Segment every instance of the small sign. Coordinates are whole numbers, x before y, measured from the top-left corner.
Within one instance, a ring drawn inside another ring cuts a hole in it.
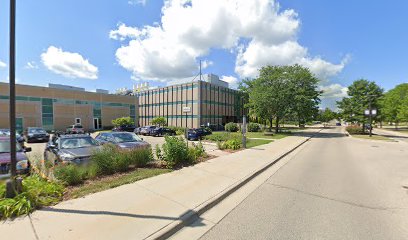
[[[183,113],[191,112],[191,108],[189,107],[183,107]]]
[[[370,110],[368,109],[367,108],[364,112],[365,115],[368,116],[370,115]]]

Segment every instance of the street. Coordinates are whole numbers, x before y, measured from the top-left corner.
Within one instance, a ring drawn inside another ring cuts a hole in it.
[[[404,142],[392,142],[364,140],[343,136],[341,128],[325,129],[306,144],[284,165],[254,191],[200,239],[206,240],[211,239],[408,239],[408,192],[402,185],[408,178],[408,144]]]

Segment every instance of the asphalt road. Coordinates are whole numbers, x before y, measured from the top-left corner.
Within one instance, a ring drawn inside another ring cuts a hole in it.
[[[401,186],[408,178],[408,144],[404,142],[388,142],[356,139],[344,136],[341,132],[341,127],[324,131],[304,145],[300,151],[264,183],[251,193],[248,197],[200,239],[212,239],[352,239],[408,239],[408,190]]]

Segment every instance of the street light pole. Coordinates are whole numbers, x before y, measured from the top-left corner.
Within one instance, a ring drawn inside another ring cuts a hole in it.
[[[13,182],[16,175],[16,113],[15,90],[15,34],[16,4],[16,0],[10,0],[10,45],[9,68],[9,86],[10,90],[9,97],[9,111],[10,133],[10,142],[11,164],[11,177]]]
[[[369,98],[369,118],[370,126],[369,133],[369,137],[372,137],[372,109],[371,102],[371,98]]]

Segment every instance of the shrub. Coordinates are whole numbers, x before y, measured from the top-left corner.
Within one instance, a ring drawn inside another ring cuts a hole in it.
[[[239,129],[238,125],[236,123],[230,122],[231,123],[227,123],[225,126],[225,131],[232,132],[237,132]]]
[[[164,161],[166,161],[168,168],[172,168],[179,165],[188,164],[192,162],[187,145],[186,141],[181,137],[175,137],[165,136],[165,142],[162,146],[163,158]]]
[[[35,209],[41,207],[55,204],[61,200],[62,198],[64,188],[59,184],[54,182],[50,182],[36,175],[31,176],[27,177],[23,180],[23,192],[19,194],[15,197],[11,199],[4,198],[4,188],[0,188],[0,219],[8,218],[30,213]]]
[[[233,137],[231,133],[227,132],[224,133],[211,135],[208,135],[203,138],[205,139],[216,142],[223,141],[225,141]]]
[[[65,164],[67,165],[62,165],[55,168],[54,171],[54,175],[55,177],[66,185],[77,185],[83,183],[87,176],[88,175],[86,170],[85,167],[81,167],[73,164]]]
[[[197,162],[197,161],[200,157],[204,157],[208,155],[206,153],[204,148],[201,142],[197,143],[199,144],[192,144],[192,147],[189,148],[189,152],[190,158],[194,159],[193,160],[193,162]]]
[[[91,160],[92,162],[95,166],[95,168],[97,175],[109,175],[115,173],[116,169],[114,168],[116,167],[115,160],[117,153],[118,155],[118,150],[116,146],[112,144],[104,144],[100,150],[94,152],[91,156]]]
[[[132,118],[128,117],[123,117],[119,118],[112,120],[112,124],[116,127],[123,125],[134,125],[134,120]]]
[[[92,154],[91,159],[91,165],[94,169],[95,175],[109,175],[113,174],[117,172],[123,172],[128,170],[132,166],[137,167],[141,167],[146,166],[149,162],[153,160],[151,148],[145,149],[140,149],[122,150],[118,148],[112,144],[104,144],[102,149]]]
[[[240,141],[237,139],[230,139],[225,142],[225,148],[229,149],[236,150],[241,148],[241,141]]]
[[[185,133],[186,128],[182,127],[169,126],[168,128],[172,129],[172,130],[176,131],[176,135],[184,135]]]
[[[247,125],[248,132],[259,132],[261,129],[259,124],[257,123],[252,123],[252,122]]]
[[[157,117],[153,119],[152,118],[151,124],[153,125],[166,126],[167,124],[167,122],[165,118],[163,117]]]
[[[351,126],[347,126],[346,129],[347,132],[352,135],[355,134],[364,134],[364,132],[361,126],[353,125]]]

